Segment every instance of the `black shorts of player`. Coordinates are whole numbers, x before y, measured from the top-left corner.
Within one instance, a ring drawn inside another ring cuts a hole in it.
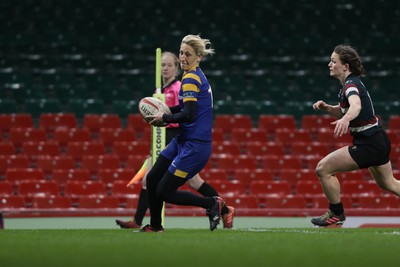
[[[166,145],[170,143],[170,141],[180,133],[180,128],[166,128]]]
[[[391,149],[391,143],[386,132],[383,130],[381,130],[370,136],[357,135],[353,136],[353,145],[349,146],[348,150],[350,154],[353,159],[358,165],[360,169],[367,168],[373,166],[379,166],[388,163]]]

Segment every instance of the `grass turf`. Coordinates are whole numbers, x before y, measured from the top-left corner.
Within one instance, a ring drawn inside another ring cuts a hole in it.
[[[168,229],[163,233],[137,233],[130,230],[89,229],[23,230],[12,230],[6,229],[0,231],[0,260],[1,266],[13,267],[18,266],[38,266],[42,267],[65,266],[174,266],[188,266],[192,267],[203,266],[286,266],[325,266],[398,266],[398,246],[400,242],[400,230],[387,228],[381,229],[374,228],[350,229],[338,228],[334,229],[304,228],[250,228],[233,230],[218,230],[211,232],[205,229]]]

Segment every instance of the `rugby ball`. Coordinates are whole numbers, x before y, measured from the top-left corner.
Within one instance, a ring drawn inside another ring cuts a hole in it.
[[[140,114],[141,114],[145,121],[149,122],[153,119],[147,117],[155,114],[160,110],[167,114],[171,114],[171,112],[168,106],[163,102],[157,98],[153,97],[146,97],[142,99],[141,99],[138,105],[138,109]],[[168,124],[163,122],[163,123],[158,124],[156,123],[152,125],[160,127],[162,126],[166,126]]]

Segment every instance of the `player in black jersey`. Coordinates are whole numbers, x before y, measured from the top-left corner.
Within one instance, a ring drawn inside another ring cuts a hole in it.
[[[394,177],[389,157],[391,148],[390,140],[376,117],[370,96],[360,78],[365,73],[360,57],[355,49],[348,45],[339,45],[335,47],[328,65],[331,76],[339,80],[341,84],[338,94],[339,101],[338,105],[330,105],[321,100],[314,103],[312,108],[326,112],[338,118],[331,124],[335,125],[334,132],[334,137],[340,137],[349,130],[353,138],[353,145],[340,148],[327,155],[317,164],[316,171],[329,203],[329,209],[323,216],[312,218],[311,222],[317,226],[342,225],[346,218],[340,195],[341,189],[336,173],[368,168],[379,187],[400,196],[400,181]]]

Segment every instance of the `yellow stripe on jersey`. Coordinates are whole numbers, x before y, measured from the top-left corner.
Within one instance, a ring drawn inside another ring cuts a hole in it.
[[[188,173],[177,169],[176,171],[175,169],[174,175],[179,177],[182,178],[187,178],[185,177],[189,174]]]
[[[200,78],[197,74],[193,73],[188,73],[182,77],[184,78],[182,79],[190,78],[195,80],[201,85],[202,83]]]
[[[185,91],[193,91],[198,92],[200,91],[198,87],[194,84],[186,83],[188,84],[184,84],[182,85],[182,89],[185,93]]]
[[[185,98],[184,97],[183,102],[189,101],[193,101],[196,102],[197,100],[197,98]]]

